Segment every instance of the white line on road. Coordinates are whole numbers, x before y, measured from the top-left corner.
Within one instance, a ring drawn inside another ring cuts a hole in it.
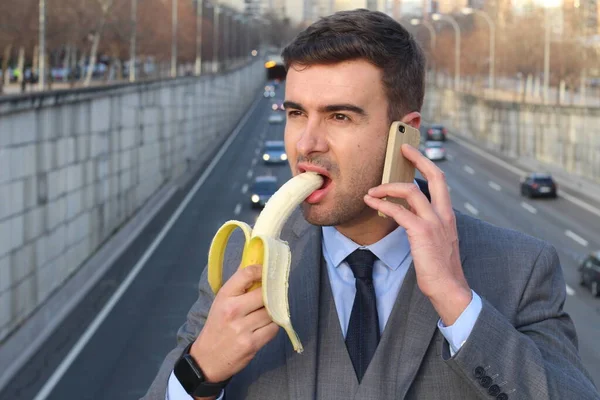
[[[575,290],[568,285],[566,285],[566,291],[567,295],[571,296],[575,295]]]
[[[463,168],[466,172],[473,175],[475,172],[473,168],[467,165],[466,164]]]
[[[51,393],[73,362],[78,356],[134,280],[158,247],[200,188],[204,183],[225,153],[229,148],[260,102],[261,98],[258,98],[232,133],[179,206],[146,251],[133,268],[80,338],[43,386],[38,393],[34,400],[45,400]]]
[[[565,233],[566,236],[572,239],[581,245],[585,247],[587,247],[589,242],[580,236],[569,230],[566,230]]]
[[[260,152],[260,149],[258,148],[256,148],[255,152],[255,156],[256,154],[258,156]]]
[[[254,158],[252,161],[251,165],[254,167],[257,163],[257,158]]]
[[[501,189],[502,189],[500,185],[492,181],[489,181],[488,184],[491,188],[497,191],[501,191]]]
[[[527,172],[508,163],[474,146],[467,142],[457,138],[454,135],[453,140],[460,145],[467,148],[473,152],[490,161],[520,176],[525,176]],[[563,191],[559,191],[558,195],[569,201],[594,214],[600,217],[600,209],[597,208]]]
[[[246,194],[248,189],[248,184],[244,184],[242,187],[242,191],[241,189],[242,194]]]
[[[453,154],[447,154],[446,157],[448,161],[453,161],[455,157],[454,156]]]
[[[253,174],[253,170],[249,170],[247,173],[247,178],[251,178]]]
[[[234,213],[235,215],[239,215],[241,211],[242,206],[240,205],[242,204],[238,203],[235,208]]]
[[[474,206],[467,202],[467,203],[464,204],[465,207],[470,213],[474,215],[478,215],[479,213],[477,209]]]
[[[528,211],[533,214],[535,214],[537,213],[537,209],[529,204],[524,202],[521,202],[521,206]]]

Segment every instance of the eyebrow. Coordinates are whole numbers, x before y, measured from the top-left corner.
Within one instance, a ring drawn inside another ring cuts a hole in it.
[[[341,104],[333,104],[319,107],[318,112],[328,112],[347,111],[355,113],[362,116],[367,116],[366,111],[362,108],[352,104],[346,103]],[[305,108],[301,104],[291,101],[284,101],[283,105],[285,109],[296,109],[300,111],[306,112]]]

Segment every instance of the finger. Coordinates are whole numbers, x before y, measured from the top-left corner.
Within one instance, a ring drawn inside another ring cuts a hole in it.
[[[226,282],[220,290],[219,293],[223,292],[226,296],[238,296],[244,294],[256,281],[260,282],[262,277],[262,267],[259,265],[251,265],[237,270]]]
[[[439,219],[425,195],[415,183],[389,183],[387,184],[383,184],[369,190],[367,194],[374,198],[392,197],[405,199],[419,217],[429,220],[437,220]]]
[[[370,207],[384,214],[389,217],[394,219],[397,223],[408,231],[411,230],[416,230],[421,223],[422,222],[420,218],[412,212],[400,205],[371,196],[367,194],[364,198],[365,203]]]
[[[259,349],[263,347],[276,336],[280,328],[276,323],[272,322],[267,325],[254,331],[252,335],[253,339]]]
[[[244,327],[250,331],[254,331],[258,329],[262,328],[273,322],[266,309],[267,308],[261,307],[263,308],[258,309],[247,315],[244,319],[243,323]]]
[[[238,296],[234,299],[236,304],[239,308],[239,313],[244,316],[248,315],[264,307],[264,303],[262,295],[262,290],[259,288],[243,294]]]
[[[412,162],[421,173],[428,183],[429,190],[431,195],[431,204],[438,215],[448,217],[449,214],[453,214],[451,201],[444,172],[430,160],[413,147],[407,144],[403,144],[401,150],[405,158]]]

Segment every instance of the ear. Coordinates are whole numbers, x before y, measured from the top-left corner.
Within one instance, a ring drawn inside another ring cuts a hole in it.
[[[401,120],[401,122],[402,122],[413,127],[417,129],[419,129],[421,122],[421,115],[420,113],[415,111],[405,115]]]

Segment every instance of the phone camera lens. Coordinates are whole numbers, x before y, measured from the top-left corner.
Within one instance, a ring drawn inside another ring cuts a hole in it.
[[[405,131],[405,127],[401,125],[400,125],[399,129],[401,133],[404,133]]]

